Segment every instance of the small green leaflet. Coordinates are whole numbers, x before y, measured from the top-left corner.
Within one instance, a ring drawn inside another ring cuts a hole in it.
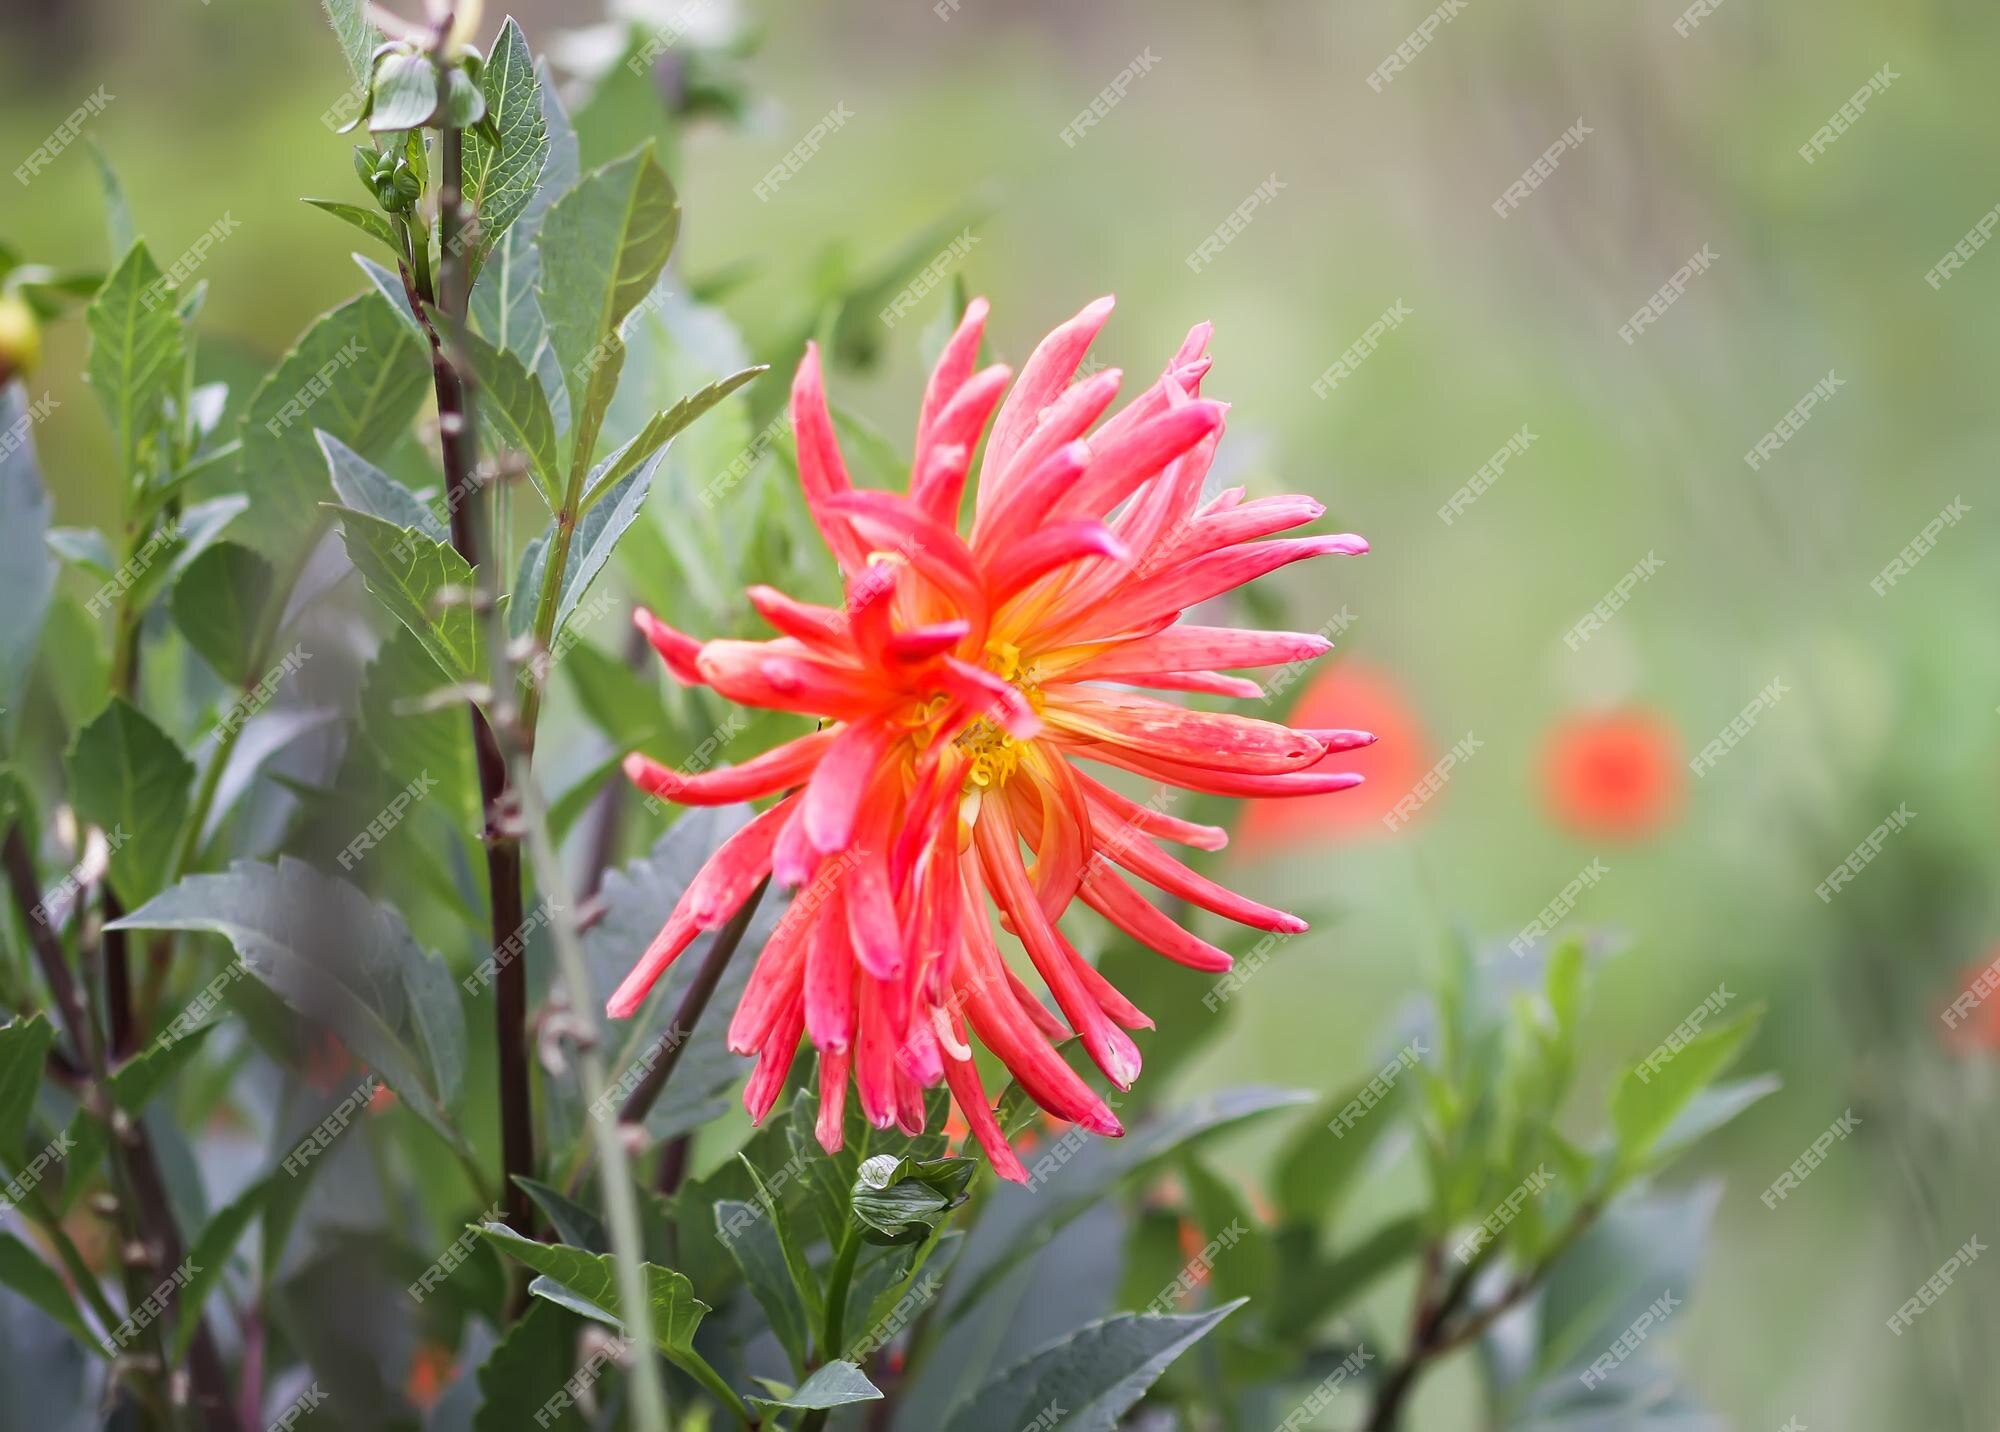
[[[101,714],[78,733],[68,756],[71,798],[79,818],[103,831],[110,846],[111,884],[128,908],[152,897],[165,878],[188,807],[194,768],[171,738],[138,709],[121,698],[114,698]]]
[[[141,241],[130,248],[85,312],[91,336],[88,376],[106,409],[117,448],[120,472],[129,478],[138,473],[149,443],[162,427],[167,399],[179,389],[185,358],[180,320],[163,274]]]

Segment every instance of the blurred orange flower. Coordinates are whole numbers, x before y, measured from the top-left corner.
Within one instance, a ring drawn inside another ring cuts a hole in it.
[[[1296,727],[1358,727],[1375,734],[1378,743],[1329,754],[1310,770],[1349,770],[1365,777],[1365,782],[1334,797],[1324,795],[1249,804],[1241,820],[1238,839],[1240,850],[1253,852],[1305,840],[1338,841],[1388,836],[1383,817],[1422,780],[1432,761],[1420,723],[1397,683],[1387,672],[1351,658],[1317,674],[1308,685],[1289,721]]]
[[[452,1380],[455,1369],[455,1360],[450,1349],[438,1343],[424,1343],[419,1346],[413,1356],[405,1381],[404,1393],[413,1405],[427,1412],[437,1403]]]
[[[1544,794],[1553,819],[1579,835],[1635,841],[1653,835],[1677,814],[1684,789],[1679,737],[1662,715],[1639,707],[1569,717],[1552,728],[1544,750]]]

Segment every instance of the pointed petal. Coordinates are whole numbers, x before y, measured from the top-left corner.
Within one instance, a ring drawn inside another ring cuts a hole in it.
[[[643,606],[633,611],[634,624],[646,637],[676,679],[685,685],[697,686],[708,684],[696,664],[703,644],[663,622]]]
[[[1231,969],[1234,960],[1228,953],[1196,937],[1165,914],[1102,863],[1094,863],[1086,873],[1080,892],[1081,899],[1130,937],[1174,961],[1200,971],[1218,973]]]
[[[756,799],[803,782],[835,736],[831,731],[816,731],[778,746],[738,765],[692,774],[673,769],[636,752],[623,761],[623,772],[632,783],[649,794],[684,805],[721,805]]]
[[[987,449],[978,506],[981,513],[1004,496],[1003,485],[1010,459],[1035,428],[1043,411],[1068,387],[1092,342],[1111,314],[1115,300],[1108,295],[1089,304],[1073,318],[1047,335],[1031,354],[995,420]]]
[[[1046,524],[999,556],[988,568],[987,580],[992,604],[997,608],[1047,574],[1072,563],[1091,558],[1104,558],[1116,563],[1128,563],[1132,554],[1110,529],[1097,520],[1069,520]]]
[[[826,855],[845,850],[851,843],[864,798],[891,743],[893,732],[886,719],[871,717],[846,726],[824,752],[806,789],[802,817],[804,831],[814,848]]]

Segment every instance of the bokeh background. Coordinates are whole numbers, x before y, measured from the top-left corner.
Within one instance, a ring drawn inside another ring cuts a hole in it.
[[[1989,1429],[2000,1402],[2000,1270],[1978,1263],[1902,1337],[1885,1320],[1953,1250],[1993,1222],[2000,1010],[1947,1027],[1939,1012],[2000,946],[1993,887],[2000,744],[1994,470],[2000,257],[1980,251],[1936,288],[1924,277],[2000,200],[2000,11],[1974,0],[1724,0],[1691,25],[1679,0],[1237,3],[732,4],[671,0],[652,19],[756,38],[738,63],[745,112],[680,127],[670,165],[687,213],[676,268],[694,284],[729,279],[725,306],[760,343],[783,336],[804,291],[932,234],[973,236],[947,269],[994,303],[994,346],[1016,362],[1040,333],[1103,291],[1120,298],[1099,357],[1149,377],[1196,319],[1217,324],[1210,392],[1234,403],[1222,462],[1255,492],[1309,491],[1375,544],[1368,558],[1289,569],[1261,586],[1282,625],[1337,632],[1339,650],[1305,696],[1320,724],[1372,726],[1386,740],[1359,758],[1370,788],[1245,821],[1225,870],[1250,891],[1315,916],[1210,1027],[1166,1031],[1202,1046],[1170,1076],[1186,1089],[1251,1078],[1328,1090],[1372,1068],[1440,943],[1461,930],[1498,951],[1585,869],[1599,870],[1566,921],[1607,935],[1583,1088],[1653,1046],[1719,983],[1770,1012],[1745,1064],[1785,1083],[1681,1172],[1728,1180],[1704,1282],[1670,1332],[1677,1361],[1733,1427]],[[90,124],[164,262],[226,215],[239,224],[206,274],[212,362],[270,360],[315,314],[358,289],[349,234],[296,197],[355,197],[347,147],[318,118],[348,81],[310,0],[8,0],[0,6],[0,154],[25,154],[100,84],[115,98]],[[113,478],[75,321],[52,329],[43,385],[63,404],[37,431],[60,523],[89,524],[111,510]],[[33,259],[93,268],[106,260],[93,157],[79,144],[28,187],[0,180],[0,234]],[[872,326],[873,366],[839,376],[836,391],[890,434],[907,433],[942,285],[897,327]],[[578,68],[606,59],[598,3],[515,3],[532,40]],[[1770,1210],[1758,1195],[1843,1111],[1862,1122],[1799,1191]],[[1814,888],[1898,806],[1915,816],[1831,902]],[[769,199],[754,188],[817,119],[843,105],[849,116]],[[1955,498],[1969,510],[1884,593],[1870,583]],[[1841,384],[1766,461],[1744,457],[1830,371]],[[1522,429],[1533,435],[1496,482],[1448,523],[1438,511]],[[1632,343],[1618,330],[1698,252],[1714,258]],[[1409,313],[1322,399],[1312,384],[1396,304]],[[1419,1426],[1463,1428],[1466,1371],[1425,1389]],[[1781,693],[1706,774],[1688,762],[1776,681]],[[1458,761],[1415,817],[1392,832],[1382,815],[1456,746]],[[1493,203],[1576,124],[1588,129],[1504,219]],[[1860,117],[1808,164],[1798,150],[1886,66]],[[1129,65],[1146,71],[1074,146],[1060,134]],[[1587,640],[1564,636],[1649,556],[1655,569]],[[1430,41],[1378,89],[1368,76],[1435,12]],[[1264,196],[1218,253],[1190,259],[1260,187]],[[1228,1164],[1252,1188],[1268,1146],[1248,1134]],[[1419,1171],[1409,1155],[1369,1193],[1388,1202]]]

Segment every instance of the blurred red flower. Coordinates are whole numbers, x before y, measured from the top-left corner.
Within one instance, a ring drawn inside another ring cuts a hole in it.
[[[1333,796],[1308,796],[1281,802],[1250,803],[1240,820],[1238,849],[1254,852],[1306,840],[1333,841],[1388,837],[1382,818],[1424,778],[1433,758],[1418,718],[1393,678],[1386,672],[1350,658],[1314,676],[1289,719],[1294,727],[1359,727],[1375,734],[1377,743],[1327,755],[1312,769],[1345,770],[1365,776],[1365,783]]]
[[[1544,794],[1553,819],[1579,835],[1634,841],[1652,835],[1672,819],[1680,806],[1684,781],[1678,736],[1661,715],[1639,707],[1569,717],[1551,729],[1544,751]]]
[[[2000,1051],[2000,999],[1990,998],[2000,987],[2000,944],[1988,951],[1985,960],[1964,970],[1959,981],[1959,995],[1940,1013],[1946,1030],[1945,1044],[1959,1052]]]

